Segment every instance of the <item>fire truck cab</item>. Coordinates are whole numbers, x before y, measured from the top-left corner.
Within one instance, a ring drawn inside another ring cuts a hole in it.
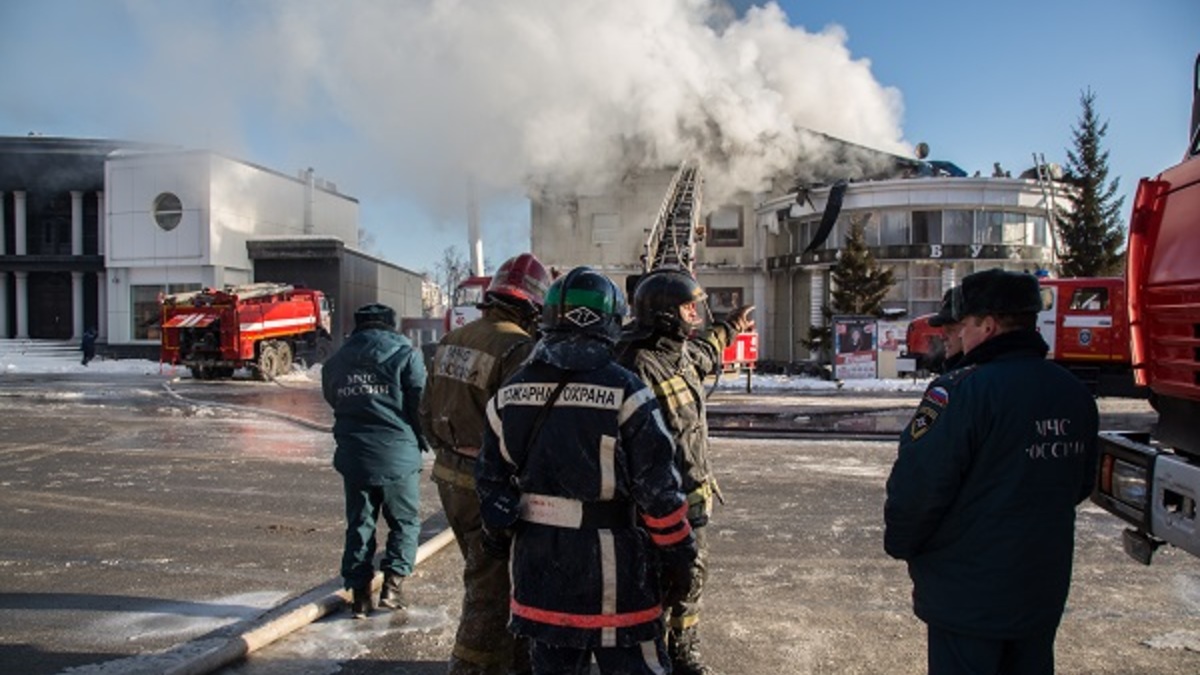
[[[1181,162],[1152,178],[1143,178],[1139,183],[1130,220],[1126,260],[1127,306],[1133,367],[1137,384],[1148,388],[1158,419],[1151,433],[1111,430],[1101,431],[1099,439],[1099,469],[1092,501],[1131,525],[1123,532],[1123,548],[1134,559],[1149,565],[1155,550],[1165,542],[1200,557],[1200,522],[1197,507],[1200,497],[1200,360],[1200,54],[1193,70],[1193,103],[1190,142]]]

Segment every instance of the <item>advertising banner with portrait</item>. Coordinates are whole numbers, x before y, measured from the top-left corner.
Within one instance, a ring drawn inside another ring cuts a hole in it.
[[[833,316],[832,323],[834,350],[834,379],[865,379],[877,377],[877,342],[876,319],[872,317],[858,316]]]
[[[876,325],[878,339],[877,343],[878,353],[877,376],[881,378],[896,378],[902,370],[911,370],[912,368],[901,368],[901,357],[906,356],[906,338],[908,325],[908,321],[886,320],[877,320]]]

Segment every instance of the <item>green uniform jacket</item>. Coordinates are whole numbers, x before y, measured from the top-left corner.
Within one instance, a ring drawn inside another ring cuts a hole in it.
[[[981,344],[965,356],[958,369],[934,379],[900,438],[899,452],[887,482],[884,545],[890,555],[907,561],[913,584],[914,612],[926,623],[961,634],[993,639],[1012,639],[1033,636],[1058,626],[1069,590],[1074,542],[1075,506],[1090,494],[1095,475],[1098,411],[1091,393],[1074,375],[1044,357],[1048,349],[1039,334],[1030,330],[1004,333]]]
[[[405,477],[421,467],[420,449],[424,443],[418,415],[418,407],[426,377],[423,360],[406,337],[389,330],[371,328],[356,332],[322,366],[322,385],[324,397],[333,408],[335,419],[333,431],[337,446],[333,465],[346,479],[359,484],[383,485]]]

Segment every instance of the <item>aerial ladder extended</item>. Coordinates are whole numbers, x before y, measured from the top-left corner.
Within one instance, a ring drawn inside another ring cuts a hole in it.
[[[701,196],[702,180],[698,167],[689,163],[684,163],[675,174],[669,186],[664,201],[644,246],[642,258],[642,274],[658,269],[671,267],[685,270],[694,275],[696,235],[700,228]]]
[[[641,257],[642,269],[640,274],[630,275],[627,279],[627,294],[632,299],[637,282],[645,275],[660,269],[674,269],[683,271],[695,278],[695,269],[697,238],[703,230],[701,223],[702,175],[697,165],[684,162],[676,172],[671,181],[659,212],[644,244],[644,251]],[[726,369],[753,368],[757,360],[757,333],[744,333],[737,336],[722,354],[722,363]]]

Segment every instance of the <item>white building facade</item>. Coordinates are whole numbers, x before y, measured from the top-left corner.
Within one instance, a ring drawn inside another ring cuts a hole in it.
[[[896,282],[884,305],[894,313],[909,318],[937,310],[943,293],[970,272],[991,267],[1031,271],[1053,268],[1056,258],[1051,220],[1055,204],[1069,206],[1061,187],[1033,179],[942,176],[853,181],[847,188],[837,222],[829,236],[813,250],[805,253],[821,221],[830,187],[814,188],[798,204],[797,193],[747,196],[731,204],[702,204],[706,215],[697,243],[695,271],[716,316],[743,303],[755,305],[760,361],[797,362],[814,358],[802,344],[811,325],[823,323],[822,306],[829,304],[832,269],[852,222],[862,223],[870,251],[880,264],[892,269]],[[546,263],[564,270],[577,265],[590,265],[622,284],[627,276],[640,272],[645,242],[661,206],[674,172],[665,170],[630,178],[610,193],[553,200],[533,200],[531,222],[533,252]]]
[[[358,202],[313,178],[311,171],[292,177],[204,150],[113,153],[105,164],[107,211],[103,235],[106,272],[100,295],[107,300],[102,316],[109,343],[157,343],[160,300],[163,294],[254,282],[255,278],[246,243],[254,238],[322,234],[356,244],[358,235]]]

